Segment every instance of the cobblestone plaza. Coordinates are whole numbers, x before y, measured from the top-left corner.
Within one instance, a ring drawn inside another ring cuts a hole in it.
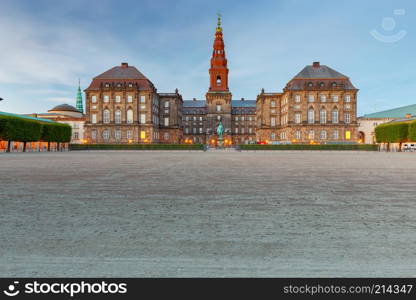
[[[416,161],[412,153],[295,151],[251,152],[210,152],[80,151],[81,152],[9,154],[0,155],[0,225],[0,276],[70,277],[131,276],[301,276],[327,277],[336,276],[416,276],[416,263],[414,257],[416,208],[415,203]]]

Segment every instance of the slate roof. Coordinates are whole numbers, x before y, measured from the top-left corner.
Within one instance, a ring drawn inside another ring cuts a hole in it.
[[[256,107],[256,100],[233,100],[231,101],[232,107]]]
[[[392,109],[364,115],[363,114],[362,118],[405,118],[406,114],[410,114],[412,116],[416,116],[416,104],[412,104],[414,105],[410,105]]]
[[[311,65],[307,65],[293,78],[309,78],[313,79],[324,78],[343,78],[347,79],[348,77],[329,67],[325,65],[320,65],[319,67],[315,67]]]
[[[73,106],[66,104],[60,104],[62,105],[58,105],[53,108],[49,110],[48,111],[48,112],[55,111],[65,111],[76,112],[80,113],[80,111]]]
[[[204,100],[184,100],[183,102],[183,106],[184,108],[189,107],[191,108],[196,107],[205,107],[206,105],[206,101]]]

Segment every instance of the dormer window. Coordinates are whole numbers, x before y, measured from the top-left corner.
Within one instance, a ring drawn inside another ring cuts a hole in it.
[[[131,83],[129,83],[129,87],[132,88],[133,86],[133,84]]]
[[[109,83],[106,83],[105,86],[107,88],[111,87],[110,86]]]
[[[337,85],[337,83],[336,82],[332,82],[332,87],[336,87]]]
[[[320,87],[324,87],[325,86],[324,82],[321,82],[320,85]]]
[[[308,82],[308,87],[313,87],[313,83],[312,82]]]
[[[121,83],[119,83],[118,82],[117,87],[121,87]]]

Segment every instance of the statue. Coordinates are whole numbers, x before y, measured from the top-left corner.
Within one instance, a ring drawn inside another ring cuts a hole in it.
[[[224,128],[220,119],[217,129],[218,141],[218,145],[221,149],[223,146],[223,140]]]

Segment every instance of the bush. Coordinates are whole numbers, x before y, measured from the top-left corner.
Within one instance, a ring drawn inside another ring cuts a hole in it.
[[[377,143],[401,143],[407,141],[409,134],[409,122],[398,122],[396,123],[388,123],[382,124],[376,127],[375,130],[376,139]]]
[[[409,123],[408,136],[409,141],[414,142],[416,142],[416,121],[414,121]]]
[[[241,145],[240,148],[242,150],[349,150],[372,151],[378,151],[378,145],[364,144],[325,144],[321,145],[299,144],[273,145],[261,145],[255,144],[257,145]]]
[[[42,124],[36,120],[32,120],[13,116],[8,116],[0,115],[0,139],[10,141],[17,141],[26,142],[37,141],[40,139],[42,131]]]
[[[70,150],[203,150],[203,144],[191,144],[193,145],[185,144],[70,144]]]
[[[56,123],[45,123],[41,124],[43,125],[41,140],[47,142],[70,142],[71,138],[71,128],[70,126],[66,124]]]

